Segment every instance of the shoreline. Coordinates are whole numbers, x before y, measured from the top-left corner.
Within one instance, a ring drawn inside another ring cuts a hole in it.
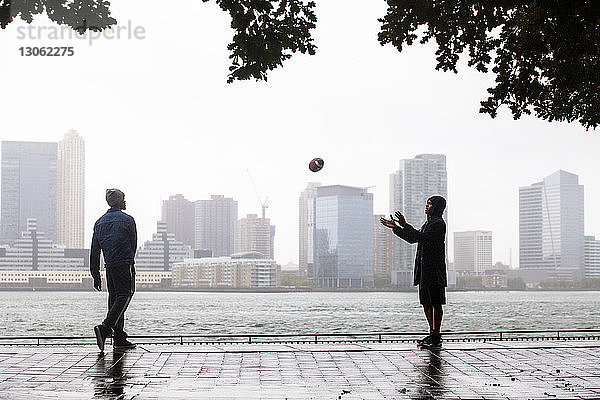
[[[142,287],[136,288],[136,292],[171,292],[194,293],[303,293],[307,292],[326,293],[416,293],[418,289],[389,289],[381,288],[345,289],[333,290],[329,288],[288,288],[284,287],[278,288],[240,288],[236,289],[230,288],[206,288],[186,289],[164,288],[147,288]],[[576,288],[516,289],[499,288],[487,289],[461,289],[447,288],[447,292],[539,292],[593,292],[600,291],[600,288]],[[89,292],[95,290],[86,288],[37,288],[25,287],[23,288],[0,288],[0,292]]]

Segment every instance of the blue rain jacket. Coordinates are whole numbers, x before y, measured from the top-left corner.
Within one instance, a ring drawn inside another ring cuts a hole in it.
[[[90,269],[91,275],[95,278],[100,278],[100,251],[102,251],[106,268],[124,265],[133,265],[137,246],[137,236],[136,225],[133,217],[123,212],[117,207],[111,208],[95,223],[90,253]]]

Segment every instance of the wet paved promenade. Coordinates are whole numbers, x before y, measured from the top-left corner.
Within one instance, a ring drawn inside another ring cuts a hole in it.
[[[67,346],[0,346],[0,399],[70,399],[93,398],[144,399],[232,399],[430,399],[600,399],[600,340],[540,340],[536,341],[446,342],[440,350],[417,349],[414,343],[252,344],[208,345],[141,345],[127,352],[113,352],[110,345],[103,354],[93,345]]]

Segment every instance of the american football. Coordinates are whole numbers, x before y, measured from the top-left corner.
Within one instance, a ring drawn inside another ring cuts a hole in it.
[[[315,158],[310,161],[309,166],[310,171],[314,172],[318,172],[319,171],[323,168],[324,164],[324,162],[322,158]]]

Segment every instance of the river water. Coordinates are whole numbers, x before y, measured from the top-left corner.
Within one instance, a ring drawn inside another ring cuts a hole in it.
[[[426,325],[416,293],[367,292],[353,293],[332,292],[326,293],[217,293],[187,292],[136,292],[127,313],[126,330],[129,334],[254,333],[374,332],[379,331],[425,331]],[[571,329],[600,328],[600,292],[511,292],[451,292],[447,294],[448,303],[444,310],[443,330],[554,329]],[[102,321],[106,311],[107,292],[0,292],[1,315],[0,336],[27,335],[93,335],[92,326]]]

